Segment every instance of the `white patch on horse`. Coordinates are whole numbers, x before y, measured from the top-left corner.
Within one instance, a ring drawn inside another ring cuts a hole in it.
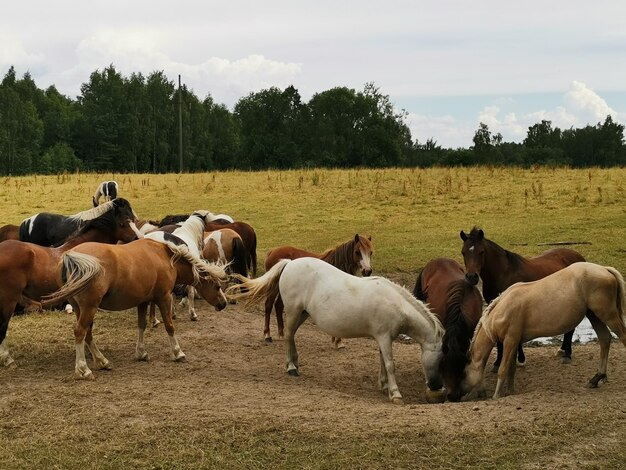
[[[28,233],[30,237],[32,234],[33,229],[36,217],[37,218],[39,214],[40,213],[38,213],[29,218],[27,223],[28,225]]]
[[[360,263],[362,271],[371,271],[371,266],[370,253],[365,251],[361,249],[360,251],[361,255],[361,259]]]
[[[215,220],[221,219],[226,220],[231,223],[234,223],[234,219],[230,216],[225,214],[218,214],[213,217],[215,217],[214,221]]]
[[[475,246],[471,246],[469,249],[470,252],[473,252],[475,250]]]
[[[144,238],[144,234],[139,230],[133,221],[132,222],[131,220],[129,224],[131,228],[136,235],[138,239]]]
[[[222,237],[222,231],[218,230],[211,233],[205,240],[205,245],[209,243],[212,240],[216,245],[218,250],[219,256],[220,261],[226,262],[226,256],[223,248],[221,239]]]

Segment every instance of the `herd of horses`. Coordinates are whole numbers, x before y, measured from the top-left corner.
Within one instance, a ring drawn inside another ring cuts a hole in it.
[[[76,378],[94,378],[85,356],[85,344],[90,351],[96,368],[110,369],[110,363],[93,341],[93,321],[98,308],[117,311],[138,308],[137,360],[148,360],[144,339],[149,308],[152,325],[156,324],[155,306],[159,308],[175,362],[186,360],[173,328],[175,291],[183,290],[192,320],[197,318],[193,305],[196,292],[218,311],[239,300],[265,303],[264,340],[271,344],[270,315],[275,310],[279,337],[285,338],[287,373],[299,376],[298,354],[294,338],[299,327],[310,317],[321,330],[332,336],[336,348],[344,347],[341,338],[370,337],[377,342],[380,355],[379,386],[393,403],[403,403],[395,375],[392,342],[401,334],[408,335],[420,345],[427,402],[458,401],[465,396],[484,395],[483,382],[487,361],[495,344],[498,352],[493,370],[498,376],[494,399],[502,395],[505,385],[512,394],[516,367],[525,363],[522,343],[538,337],[565,334],[560,352],[564,363],[571,361],[573,329],[586,315],[595,331],[601,348],[598,372],[588,381],[591,388],[607,378],[607,362],[612,330],[626,347],[626,287],[619,271],[588,262],[573,249],[556,248],[529,259],[512,252],[487,239],[482,229],[474,228],[468,233],[461,231],[463,266],[451,258],[432,259],[418,274],[413,293],[384,277],[372,276],[372,239],[359,234],[320,254],[290,246],[276,247],[265,258],[265,273],[257,278],[256,233],[249,224],[203,210],[153,221],[139,219],[128,201],[119,197],[117,182],[102,182],[92,199],[94,207],[71,216],[41,213],[28,218],[19,225],[0,227],[0,366],[15,365],[6,344],[7,326],[16,309],[39,309],[68,304],[67,310],[75,312]]]

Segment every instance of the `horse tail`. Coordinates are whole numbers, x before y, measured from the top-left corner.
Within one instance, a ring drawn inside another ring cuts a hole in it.
[[[619,312],[621,316],[623,324],[626,326],[626,285],[623,277],[619,271],[614,268],[609,266],[604,266],[615,278],[617,282],[617,288],[616,305]]]
[[[413,293],[414,297],[423,302],[427,302],[427,297],[425,292],[423,291],[422,286],[422,277],[423,273],[423,269],[419,271]]]
[[[232,243],[232,247],[233,259],[231,264],[231,268],[232,272],[245,276],[248,274],[247,267],[246,259],[247,255],[247,251],[243,242],[241,238],[233,238]]]
[[[279,293],[279,280],[284,269],[291,260],[286,259],[282,259],[261,277],[252,279],[236,274],[231,275],[242,283],[228,287],[225,292],[229,300],[238,300],[243,299],[250,303],[260,300],[269,296],[276,297]]]
[[[466,295],[471,292],[473,287],[469,282],[464,279],[459,279],[451,284],[447,292],[447,296],[446,311],[444,325],[445,333],[442,340],[442,350],[444,354],[441,365],[442,369],[446,369],[455,376],[459,377],[463,377],[465,368],[469,360],[468,353],[473,333],[466,319],[462,309],[463,301]]]
[[[253,277],[257,277],[257,252],[256,254],[257,242],[256,234],[253,230],[253,241],[252,248],[250,253],[252,268]]]
[[[70,251],[63,254],[62,258],[57,268],[59,278],[63,285],[60,289],[53,293],[42,298],[41,304],[43,308],[58,304],[78,294],[86,289],[94,278],[103,271],[98,259],[90,255]]]

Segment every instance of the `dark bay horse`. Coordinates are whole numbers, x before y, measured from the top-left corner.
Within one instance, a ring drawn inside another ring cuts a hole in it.
[[[431,311],[437,316],[444,326],[445,331],[442,348],[443,356],[440,365],[440,372],[450,401],[459,401],[462,395],[461,385],[465,375],[465,368],[469,361],[468,351],[475,328],[482,314],[483,299],[478,289],[465,278],[465,273],[461,265],[457,261],[447,258],[437,258],[428,262],[424,268],[419,272],[413,294],[419,300],[427,304]]]
[[[470,348],[471,361],[467,368],[466,378],[462,386],[464,394],[476,389],[480,395],[485,393],[482,385],[486,363],[495,342],[504,342],[504,354],[493,399],[502,396],[504,383],[508,382],[509,393],[514,393],[515,351],[517,344],[539,337],[558,335],[574,328],[586,315],[596,333],[600,347],[600,360],[598,371],[588,382],[589,388],[596,388],[600,381],[607,381],[607,369],[608,355],[612,338],[609,327],[626,347],[626,287],[622,276],[615,268],[579,261],[537,281],[514,284],[488,306],[481,318]]]
[[[0,310],[0,364],[8,366],[14,363],[4,344],[9,322],[17,305],[26,306],[37,306],[41,297],[55,291],[59,286],[56,276],[56,267],[63,253],[87,241],[106,243],[128,242],[138,238],[131,225],[134,219],[132,208],[127,200],[120,198],[102,205],[98,209],[102,208],[106,209],[102,214],[90,220],[63,245],[57,248],[43,247],[32,243],[10,240],[0,243]]]
[[[586,259],[574,250],[562,248],[550,249],[533,258],[525,258],[520,255],[507,250],[492,241],[485,238],[483,230],[475,226],[468,235],[462,230],[459,235],[463,241],[462,254],[464,258],[468,281],[477,284],[480,276],[483,283],[483,297],[488,304],[515,282],[528,282],[540,279],[576,262],[582,262]],[[571,362],[571,345],[574,329],[565,333],[560,353],[563,357],[563,362]],[[497,358],[493,368],[495,373],[501,362],[502,354],[502,343],[497,344]],[[521,365],[526,361],[521,343],[518,348],[518,361]]]
[[[136,351],[136,360],[149,360],[144,343],[144,334],[147,322],[146,315],[149,303],[154,302],[158,305],[170,342],[172,358],[176,361],[185,361],[185,356],[176,337],[171,317],[173,306],[172,291],[176,283],[193,285],[203,297],[219,311],[226,306],[226,299],[220,285],[227,278],[223,267],[210,264],[195,256],[185,243],[178,245],[166,240],[160,241],[144,239],[124,245],[108,245],[97,243],[85,243],[64,254],[57,268],[58,275],[65,283],[60,290],[48,296],[41,305],[45,306],[68,299],[76,311],[77,321],[75,329],[76,358],[75,373],[77,378],[92,379],[93,375],[85,359],[85,343],[91,351],[96,367],[103,369],[111,369],[110,362],[97,348],[92,335],[93,320],[98,308],[114,311],[124,310],[137,307],[138,315],[138,333]]]
[[[43,246],[59,246],[65,242],[67,238],[79,229],[89,221],[103,214],[109,210],[111,201],[89,210],[84,211],[71,216],[62,215],[44,212],[36,214],[24,220],[19,227],[19,238],[21,241],[34,243]],[[132,226],[139,236],[139,232],[135,225],[136,216],[133,214]]]
[[[0,227],[0,242],[7,240],[19,240],[19,226],[11,224]]]
[[[371,263],[371,258],[373,254],[373,248],[370,237],[365,237],[357,234],[353,238],[321,253],[314,253],[291,246],[283,246],[272,249],[267,255],[265,262],[266,271],[270,269],[281,259],[296,259],[304,257],[311,257],[320,259],[351,275],[356,275],[360,274],[365,277],[370,276],[372,272]],[[266,342],[272,342],[270,331],[270,320],[273,307],[276,311],[277,324],[279,337],[282,338],[284,333],[283,313],[284,307],[279,294],[267,296],[265,303],[265,314],[264,337]],[[341,338],[332,338],[336,347],[342,347]]]

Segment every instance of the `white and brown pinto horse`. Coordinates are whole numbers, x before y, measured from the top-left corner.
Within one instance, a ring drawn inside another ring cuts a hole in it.
[[[219,311],[226,306],[226,299],[220,285],[227,276],[222,267],[210,264],[196,257],[185,244],[178,245],[171,242],[143,239],[126,245],[107,245],[87,242],[64,254],[58,267],[58,275],[65,283],[61,289],[47,297],[42,304],[44,306],[68,299],[76,312],[77,320],[75,328],[76,359],[75,374],[77,378],[85,379],[94,378],[85,358],[85,343],[90,348],[96,367],[110,370],[110,362],[97,348],[92,335],[93,319],[99,308],[114,311],[119,311],[138,307],[138,333],[136,351],[136,360],[148,360],[144,342],[147,308],[151,301],[158,305],[170,341],[172,358],[177,362],[186,358],[179,345],[171,318],[173,307],[173,288],[176,283],[194,285],[202,297]]]
[[[379,386],[394,403],[403,403],[396,381],[392,349],[393,340],[401,333],[408,334],[420,344],[422,351],[421,360],[427,386],[427,399],[440,401],[443,396],[439,367],[444,330],[439,321],[424,304],[416,299],[405,289],[382,277],[359,278],[348,274],[321,260],[307,257],[294,260],[282,260],[262,276],[255,279],[241,278],[242,284],[229,287],[226,294],[236,299],[263,300],[271,293],[280,293],[285,309],[285,335],[287,346],[287,372],[293,376],[299,375],[298,354],[294,340],[297,330],[309,316],[322,331],[337,337],[373,337],[378,344],[380,355]]]
[[[503,360],[498,371],[498,379],[493,399],[502,396],[504,383],[506,379],[510,393],[514,392],[515,355],[517,344],[539,337],[559,335],[571,330],[586,316],[596,332],[600,346],[600,357],[599,370],[589,381],[589,386],[594,389],[600,381],[606,381],[608,356],[611,339],[610,328],[626,347],[626,287],[622,276],[616,269],[585,262],[578,262],[544,278],[533,282],[513,284],[484,311],[475,333],[470,349],[471,362],[467,365],[463,391],[467,393],[475,389],[481,394],[485,366],[494,344],[498,341],[504,342]]]

